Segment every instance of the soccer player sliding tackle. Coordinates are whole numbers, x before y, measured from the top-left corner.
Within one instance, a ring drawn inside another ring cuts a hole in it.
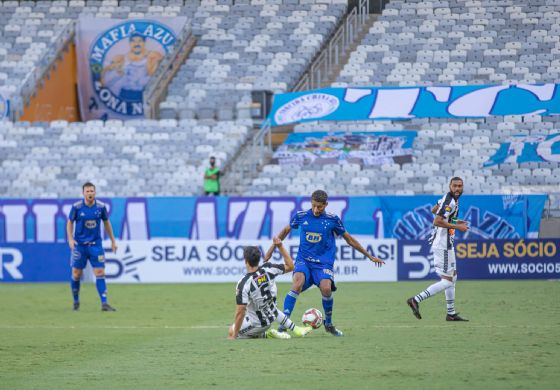
[[[311,195],[311,210],[297,212],[289,224],[276,236],[281,240],[285,239],[290,233],[292,229],[300,229],[300,242],[293,277],[293,284],[284,301],[284,314],[289,317],[293,311],[299,294],[313,285],[318,286],[321,292],[325,317],[324,326],[326,331],[335,336],[343,336],[343,333],[332,324],[333,306],[333,293],[336,289],[334,278],[334,264],[336,252],[336,246],[335,242],[336,236],[342,236],[349,245],[364,255],[377,266],[382,266],[384,262],[366,251],[359,242],[346,231],[339,217],[325,211],[328,204],[328,196],[325,191],[317,190]],[[284,327],[280,327],[278,331],[283,331]]]
[[[309,327],[298,327],[283,313],[276,308],[277,288],[275,282],[275,277],[294,270],[294,264],[291,257],[283,246],[281,240],[274,239],[273,244],[265,255],[264,265],[259,266],[261,255],[259,248],[255,246],[244,247],[244,256],[247,273],[237,284],[236,295],[236,306],[234,322],[229,329],[228,338],[233,339],[266,338],[273,338],[288,339],[292,337],[286,332],[281,333],[274,329],[270,329],[272,323],[276,321],[282,326],[288,329],[294,337],[303,337],[313,329]],[[284,260],[284,264],[273,264],[268,262],[275,248],[278,248]]]
[[[431,285],[426,289],[414,297],[408,298],[407,303],[418,320],[422,318],[419,309],[419,303],[437,294],[442,291],[445,291],[447,307],[446,321],[469,321],[461,317],[455,311],[455,286],[457,278],[456,263],[454,244],[455,228],[465,233],[469,228],[466,221],[457,219],[459,208],[459,198],[463,192],[463,180],[458,177],[453,177],[450,182],[449,190],[432,210],[436,215],[433,223],[434,227],[430,240],[434,261],[435,269],[441,280]]]
[[[71,257],[72,277],[71,286],[74,302],[73,307],[74,311],[78,311],[80,307],[79,294],[81,277],[88,260],[96,277],[96,285],[102,305],[102,311],[116,311],[107,301],[107,291],[105,279],[105,259],[100,228],[101,221],[103,221],[105,229],[111,240],[112,251],[116,252],[117,246],[105,204],[95,199],[96,193],[95,186],[89,182],[82,185],[84,200],[75,203],[70,210],[67,226],[67,233],[68,243],[71,250]]]

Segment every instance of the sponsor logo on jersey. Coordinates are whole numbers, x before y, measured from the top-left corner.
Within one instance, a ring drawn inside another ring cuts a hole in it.
[[[305,240],[311,243],[317,243],[321,241],[322,239],[322,234],[320,233],[310,232],[306,232],[305,238],[307,239]]]
[[[309,224],[306,220],[305,222],[304,220],[303,225],[308,225]]]
[[[160,22],[149,20],[133,20],[124,22],[105,31],[98,36],[92,46],[89,55],[89,61],[94,92],[103,105],[115,113],[130,116],[143,116],[143,91],[165,54],[169,52],[176,39],[174,32],[168,27]]]
[[[91,229],[93,229],[97,227],[97,221],[93,220],[86,220],[85,223],[86,228]]]
[[[262,275],[257,278],[255,278],[256,282],[258,287],[260,287],[264,284],[268,282],[268,279],[266,275]]]
[[[279,125],[282,124],[296,122],[307,119],[320,118],[330,114],[337,110],[340,104],[339,99],[334,95],[323,93],[311,93],[296,98],[285,104],[280,107],[275,114],[275,120]]]
[[[451,211],[451,207],[447,206],[445,208],[446,213],[447,212]]]

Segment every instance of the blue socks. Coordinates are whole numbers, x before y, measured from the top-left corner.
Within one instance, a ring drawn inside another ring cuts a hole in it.
[[[96,277],[96,287],[102,304],[108,303],[107,302],[107,293],[105,277],[103,276],[101,277]]]
[[[71,283],[71,287],[74,303],[78,303],[79,301],[80,279],[76,280],[75,281],[72,277]]]
[[[324,322],[327,326],[328,325],[332,324],[332,316],[334,300],[332,295],[328,297],[323,296],[322,298],[322,302],[325,315],[325,319]]]
[[[291,314],[295,306],[299,293],[296,292],[292,290],[290,290],[287,294],[284,301],[284,309],[283,311],[285,315],[289,317]]]

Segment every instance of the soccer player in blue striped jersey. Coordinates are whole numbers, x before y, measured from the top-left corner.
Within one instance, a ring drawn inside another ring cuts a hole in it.
[[[105,279],[105,260],[100,227],[101,220],[111,241],[112,252],[116,252],[117,246],[105,204],[95,199],[96,193],[95,185],[87,181],[82,187],[84,199],[74,204],[70,211],[67,226],[67,233],[68,243],[71,250],[71,259],[72,275],[71,286],[74,302],[73,306],[74,311],[78,311],[80,306],[79,295],[81,277],[88,260],[96,277],[96,287],[101,301],[102,311],[116,311],[107,301],[107,291]]]
[[[317,190],[311,195],[311,209],[296,213],[289,224],[276,236],[281,240],[285,239],[290,233],[292,229],[300,229],[300,243],[293,275],[293,284],[284,301],[284,313],[290,317],[300,293],[313,285],[318,286],[321,292],[323,308],[325,315],[325,330],[335,336],[343,336],[342,332],[335,327],[332,322],[333,306],[333,297],[332,292],[336,291],[334,279],[334,264],[336,253],[336,245],[335,240],[337,236],[342,236],[348,244],[364,255],[377,266],[382,266],[384,262],[366,251],[359,242],[346,231],[340,218],[335,215],[325,211],[328,204],[328,196],[325,191]]]

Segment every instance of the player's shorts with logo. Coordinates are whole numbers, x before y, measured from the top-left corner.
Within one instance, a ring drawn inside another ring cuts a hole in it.
[[[88,259],[93,269],[94,268],[105,268],[105,257],[103,248],[101,244],[102,243],[89,245],[90,244],[76,244],[72,252],[71,257],[71,264],[72,268],[83,269],[86,267]]]
[[[434,257],[434,263],[436,274],[446,276],[453,277],[456,270],[456,260],[455,253],[454,249],[448,249],[432,248],[432,252]]]
[[[265,332],[272,326],[270,325],[264,326],[264,327],[259,324],[252,323],[247,315],[243,321],[237,337],[238,339],[265,338]]]
[[[312,262],[303,260],[298,260],[300,261],[296,261],[295,267],[293,272],[302,272],[305,276],[305,282],[302,291],[306,290],[312,286],[315,285],[319,287],[321,280],[328,279],[332,281],[332,291],[336,291],[336,288],[334,280],[334,276],[333,265],[329,265],[325,264]]]

